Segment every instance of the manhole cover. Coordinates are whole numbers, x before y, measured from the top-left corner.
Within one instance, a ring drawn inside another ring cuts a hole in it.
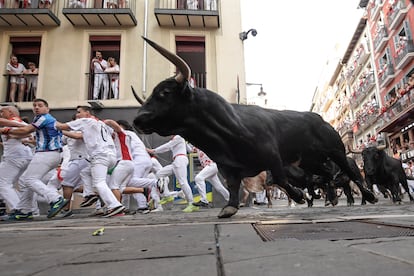
[[[384,225],[382,224],[376,224],[369,222],[345,221],[347,222],[310,223],[306,224],[253,224],[254,228],[263,241],[273,241],[283,239],[312,240],[329,240],[333,241],[338,240],[348,240],[361,239],[382,238],[408,236],[414,236],[414,229],[409,227]]]

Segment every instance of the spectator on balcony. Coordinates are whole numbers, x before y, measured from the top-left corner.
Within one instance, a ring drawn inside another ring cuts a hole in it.
[[[7,72],[9,75],[10,84],[10,88],[9,97],[11,102],[15,102],[16,98],[15,99],[16,90],[18,90],[18,100],[20,103],[23,99],[23,95],[25,90],[26,81],[23,75],[26,69],[24,65],[18,62],[18,60],[17,56],[13,55],[11,55],[10,60],[6,67]]]
[[[33,99],[36,98],[37,87],[38,77],[38,68],[37,68],[35,63],[33,62],[28,62],[28,66],[29,68],[24,71],[27,81],[27,92],[30,96],[31,93],[33,95]]]
[[[108,65],[107,66],[107,62],[104,58],[103,60],[102,54],[100,51],[96,51],[95,57],[92,59],[91,64],[91,70],[94,76],[93,100],[98,100],[101,88],[103,88],[103,100],[107,99],[108,95],[108,79],[107,74],[104,73],[104,72]]]
[[[108,77],[110,81],[110,87],[112,91],[113,95],[115,99],[119,99],[119,76],[120,68],[119,66],[116,62],[115,58],[111,57],[109,57],[108,60],[108,66],[105,70],[106,73],[110,73],[108,75]]]
[[[187,0],[187,9],[197,10],[199,5],[198,2],[198,0]]]
[[[81,8],[85,8],[86,6],[86,1],[88,0],[78,0],[80,1],[75,0],[71,0],[69,6],[69,8],[75,8],[73,9]]]
[[[205,10],[217,10],[217,0],[204,0],[204,4],[205,4],[204,6]]]
[[[13,8],[30,8],[31,6],[31,0],[15,0],[13,6]],[[1,3],[0,5],[1,7]]]
[[[42,8],[49,9],[53,3],[53,1],[51,0],[40,0],[39,3],[39,8]]]
[[[118,8],[117,0],[104,0],[103,7],[106,8]]]

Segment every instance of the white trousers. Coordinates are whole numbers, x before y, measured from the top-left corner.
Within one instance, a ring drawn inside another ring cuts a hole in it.
[[[121,204],[116,198],[107,184],[107,176],[108,168],[114,167],[116,163],[116,157],[110,154],[105,156],[104,154],[97,156],[90,158],[90,164],[89,169],[85,169],[81,171],[81,177],[84,184],[84,196],[86,187],[86,195],[91,195],[91,189],[97,193],[101,198],[104,202],[107,208],[111,209],[120,206]]]
[[[181,186],[182,190],[183,191],[187,201],[189,204],[193,203],[193,196],[190,185],[189,184],[187,178],[187,170],[188,160],[187,156],[178,155],[174,160],[172,164],[165,166],[158,171],[157,174],[157,178],[165,177],[174,174],[177,180]]]
[[[113,93],[114,97],[114,99],[119,99],[119,79],[114,79],[116,80],[111,80],[111,89]]]
[[[71,187],[75,189],[81,186],[82,185],[82,181],[80,176],[80,172],[86,167],[88,167],[89,163],[89,162],[84,159],[75,159],[69,161],[66,167],[61,168],[61,176],[63,179],[61,183],[62,187],[63,186]]]
[[[25,213],[33,211],[33,200],[34,192],[45,198],[48,203],[53,203],[57,201],[61,196],[58,192],[55,187],[47,186],[42,180],[44,176],[50,172],[50,170],[57,168],[60,162],[61,157],[61,153],[58,151],[49,151],[47,152],[36,152],[33,157],[26,170],[20,178],[21,196],[19,204],[17,205],[17,209],[18,209]]]
[[[109,86],[108,82],[108,78],[107,74],[102,74],[104,73],[98,74],[98,73],[94,75],[94,82],[93,99],[98,99],[100,91],[100,88],[103,87],[103,95],[102,99],[104,100],[108,98]]]
[[[16,210],[17,206],[20,199],[17,191],[14,186],[14,185],[29,165],[30,159],[18,158],[3,158],[3,160],[0,164],[0,198],[4,199],[6,205],[9,210]]]
[[[213,163],[206,166],[195,176],[195,180],[196,186],[199,192],[201,199],[202,202],[208,203],[207,197],[206,194],[206,185],[205,180],[209,180],[211,184],[224,198],[227,202],[229,199],[229,194],[228,190],[224,187],[220,180],[218,176],[218,171],[217,164]]]
[[[157,180],[153,178],[148,177],[150,171],[152,167],[152,161],[148,159],[139,161],[141,160],[134,161],[134,174],[128,185],[132,187],[151,188],[151,196],[155,203],[157,208],[160,198],[156,188]],[[136,193],[132,195],[137,202],[137,208],[147,208],[147,198],[141,193]]]
[[[113,171],[109,179],[109,187],[112,189],[117,189],[122,193],[125,188],[130,181],[133,175],[134,171],[134,165],[133,161],[129,160],[120,160]]]

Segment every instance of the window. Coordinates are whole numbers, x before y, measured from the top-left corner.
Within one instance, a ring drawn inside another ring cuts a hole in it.
[[[88,100],[95,99],[99,99],[103,100],[110,99],[119,98],[119,82],[120,72],[113,71],[109,72],[105,72],[105,68],[108,67],[108,58],[114,58],[116,63],[120,66],[119,62],[120,60],[120,36],[91,36],[90,39],[91,48],[90,59],[91,63],[89,75],[89,79]],[[102,56],[102,61],[98,62],[103,65],[101,66],[97,63],[92,64],[92,60],[96,57],[96,52],[100,52]]]
[[[187,62],[190,67],[192,71],[192,76],[195,86],[199,87],[206,88],[206,74],[205,70],[206,66],[205,55],[205,37],[185,36],[176,36],[176,43],[177,55]]]
[[[39,63],[40,52],[41,42],[41,37],[11,37],[10,42],[12,49],[11,54],[17,57],[19,63],[23,64],[26,69],[29,69],[29,62],[35,63],[38,69]],[[10,76],[6,75],[9,79],[8,83],[6,101],[19,101],[19,94],[21,97],[22,101],[32,101],[36,97],[37,81],[38,77],[37,74],[33,75],[28,74],[24,76],[24,83],[20,83],[20,85],[12,85],[10,82]],[[11,94],[14,95],[13,99],[11,98]]]

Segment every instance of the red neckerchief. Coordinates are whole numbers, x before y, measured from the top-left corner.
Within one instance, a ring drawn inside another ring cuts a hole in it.
[[[22,122],[23,122],[21,118],[17,116],[9,118],[9,120],[13,121]]]

